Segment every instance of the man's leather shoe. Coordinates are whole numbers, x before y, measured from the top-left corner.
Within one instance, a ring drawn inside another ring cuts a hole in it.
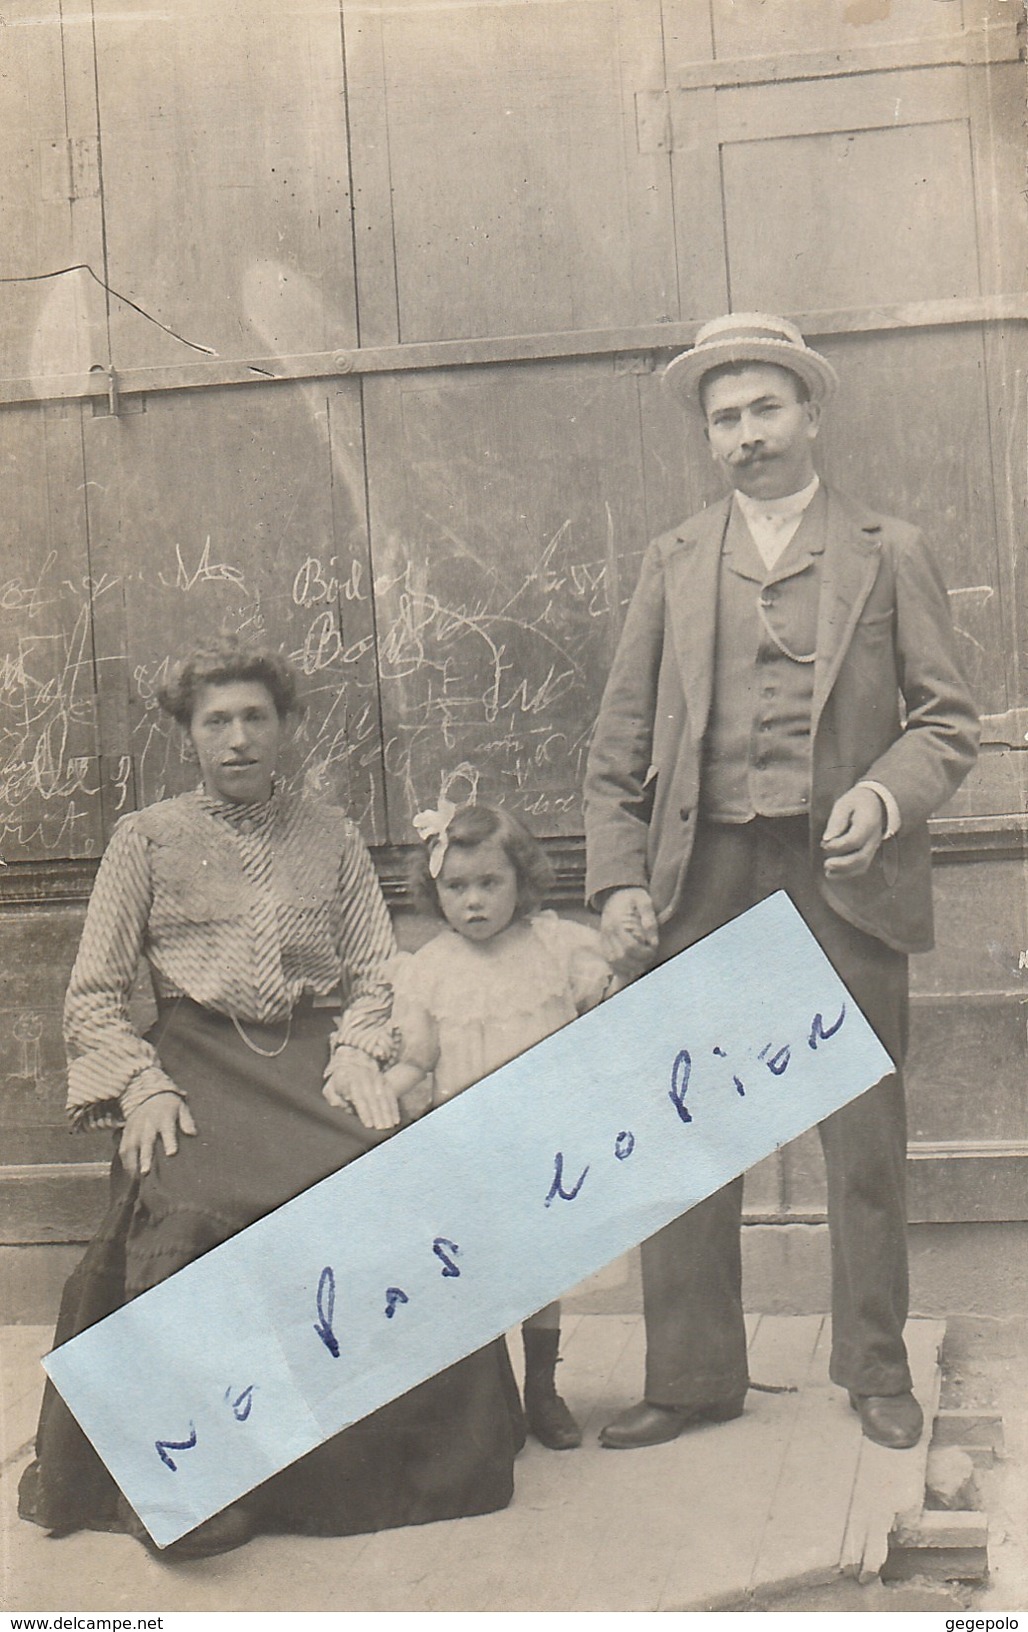
[[[921,1437],[923,1426],[923,1414],[912,1392],[908,1391],[901,1394],[884,1396],[849,1394],[850,1406],[859,1414],[864,1435],[874,1442],[887,1448],[906,1449],[915,1446]]]
[[[600,1444],[606,1448],[619,1449],[643,1448],[675,1440],[688,1428],[706,1423],[725,1422],[741,1415],[744,1407],[745,1394],[731,1399],[694,1407],[677,1407],[657,1405],[644,1400],[623,1412],[602,1430],[599,1437]]]

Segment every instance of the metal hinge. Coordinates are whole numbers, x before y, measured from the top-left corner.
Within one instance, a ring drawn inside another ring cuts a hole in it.
[[[637,137],[639,152],[644,154],[671,153],[674,149],[674,144],[669,91],[664,89],[638,91],[635,95]]]
[[[649,374],[654,372],[656,364],[655,356],[652,351],[617,352],[613,356],[613,372],[615,376]]]
[[[679,153],[706,145],[716,146],[718,141],[716,105],[711,90],[698,96],[694,90],[678,86],[662,89],[636,92],[636,125],[639,151],[644,154]]]
[[[1028,746],[1028,707],[1015,707],[1002,713],[984,715],[981,722],[982,730],[981,741],[983,749],[1004,748],[1010,750],[1025,751]]]
[[[122,396],[118,373],[114,366],[96,364],[90,370],[91,375],[103,375],[106,380],[106,395],[92,395],[91,402],[93,417],[110,417],[121,418],[127,415],[138,415],[146,412],[146,396],[142,393],[134,393],[130,396]]]
[[[99,174],[98,141],[95,137],[67,137],[43,142],[40,147],[40,167],[41,197],[46,202],[69,201],[98,198],[100,193]]]

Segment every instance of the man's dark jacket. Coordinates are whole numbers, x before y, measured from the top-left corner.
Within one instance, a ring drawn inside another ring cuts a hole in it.
[[[977,750],[978,720],[958,658],[945,587],[917,529],[829,491],[812,702],[811,857],[823,894],[840,916],[901,952],[925,951],[933,945],[928,817],[948,799],[971,768]],[[619,885],[648,887],[662,924],[675,912],[684,891],[702,796],[702,746],[711,704],[721,546],[731,501],[728,497],[653,542],[646,553],[598,718],[585,779],[588,899]],[[825,880],[818,846],[834,801],[864,777],[878,781],[894,794],[902,819],[898,835],[884,843],[866,875]]]

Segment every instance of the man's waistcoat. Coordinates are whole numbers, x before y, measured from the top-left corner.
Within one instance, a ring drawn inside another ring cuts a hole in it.
[[[808,815],[811,783],[810,734],[818,608],[827,506],[820,492],[810,504],[796,533],[772,569],[766,569],[737,505],[732,506],[721,554],[711,712],[704,744],[703,813],[719,821],[744,822],[755,816]]]

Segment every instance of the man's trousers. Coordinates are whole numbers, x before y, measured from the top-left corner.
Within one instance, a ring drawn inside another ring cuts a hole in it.
[[[897,1071],[819,1125],[826,1167],[832,1272],[832,1380],[856,1394],[890,1395],[907,1391],[911,1381],[902,1334],[908,1306],[905,1189],[906,1125],[902,1081]],[[785,890],[898,1067],[902,1063],[907,1041],[908,959],[840,919],[819,894],[811,866],[807,819],[762,817],[740,825],[700,823],[680,909],[661,931],[660,962],[689,946],[777,890]],[[743,1181],[740,1177],[642,1244],[642,1268],[647,1349],[645,1398],[655,1404],[693,1408],[742,1396],[747,1384],[746,1338],[742,1311],[740,1229]]]

